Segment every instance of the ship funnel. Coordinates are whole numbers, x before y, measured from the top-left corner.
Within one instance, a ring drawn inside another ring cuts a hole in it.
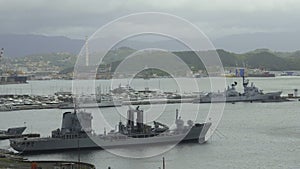
[[[143,129],[143,110],[139,110],[139,106],[135,109],[129,109],[127,112],[127,127],[132,129],[130,130],[133,130],[135,127],[135,123],[137,128],[137,131],[142,131]],[[135,118],[135,113],[136,115],[136,120],[134,120]]]
[[[134,126],[134,109],[132,109],[130,108],[127,112],[127,127],[133,128]]]
[[[63,134],[73,132],[82,132],[80,131],[91,132],[92,130],[92,117],[90,113],[80,112],[76,113],[66,112],[63,114],[62,125],[61,130]]]
[[[136,123],[138,131],[141,132],[143,129],[143,110],[136,110],[137,114],[137,119]]]

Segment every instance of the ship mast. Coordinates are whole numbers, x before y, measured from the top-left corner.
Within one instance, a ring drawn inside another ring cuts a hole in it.
[[[1,48],[0,57],[0,62],[3,57],[4,55],[4,48]],[[3,71],[5,74],[7,71],[5,62],[4,65],[3,69],[4,69],[1,73],[2,75]]]
[[[4,48],[1,48],[0,56],[0,60],[3,56],[4,54]]]
[[[243,79],[243,87],[246,88],[249,82],[247,81],[249,80],[245,80],[244,74],[242,77]]]
[[[86,66],[89,66],[89,56],[88,43],[88,38],[86,35],[85,44],[85,56]]]

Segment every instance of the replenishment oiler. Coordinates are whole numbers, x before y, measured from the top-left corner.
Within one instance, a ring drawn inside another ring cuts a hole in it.
[[[92,114],[82,111],[66,112],[63,114],[62,125],[61,129],[54,130],[51,137],[39,138],[30,138],[10,139],[10,146],[17,151],[21,153],[26,153],[41,152],[74,149],[81,149],[90,148],[95,149],[99,148],[104,149],[118,147],[123,147],[154,144],[174,143],[191,142],[206,143],[205,136],[211,126],[211,122],[203,123],[194,123],[191,120],[187,121],[187,125],[185,125],[183,120],[178,116],[178,110],[176,110],[176,120],[175,118],[176,129],[170,129],[167,125],[154,121],[154,127],[143,123],[143,110],[139,110],[139,106],[135,109],[130,108],[127,113],[127,123],[125,124],[119,122],[117,131],[112,130],[108,133],[98,135],[93,132],[92,127]]]

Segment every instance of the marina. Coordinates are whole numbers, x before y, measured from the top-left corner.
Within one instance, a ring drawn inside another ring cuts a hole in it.
[[[142,90],[137,90],[132,87],[119,85],[110,89],[112,90],[107,89],[102,92],[93,94],[91,89],[80,89],[87,92],[83,95],[72,95],[71,89],[66,89],[69,91],[61,91],[70,81],[53,80],[44,82],[55,83],[61,83],[61,86],[57,86],[44,90],[39,90],[39,84],[41,84],[45,81],[29,81],[30,84],[16,85],[15,90],[11,90],[9,86],[1,86],[2,95],[0,95],[0,111],[32,110],[33,109],[70,109],[74,108],[73,99],[76,97],[80,98],[79,103],[81,108],[100,108],[115,107],[131,105],[165,104],[188,103],[210,103],[212,98],[217,102],[218,98],[227,102],[271,102],[294,101],[299,101],[297,86],[292,86],[288,89],[281,86],[272,89],[263,94],[263,91],[265,84],[261,82],[271,83],[275,80],[283,81],[286,77],[281,78],[265,79],[264,78],[258,79],[260,81],[259,88],[251,82],[249,85],[243,84],[242,78],[231,78],[227,79],[228,87],[224,92],[218,92],[214,91],[210,92],[209,86],[207,85],[202,89],[191,90],[190,88],[186,90],[184,89],[180,92],[176,91],[176,85],[172,92],[166,87],[167,90],[156,89],[157,82],[161,83],[160,81],[170,82],[171,79],[158,79],[151,84],[151,88],[156,90],[151,90],[148,86]],[[208,84],[210,78],[201,78],[203,79],[198,79],[199,83]],[[104,86],[110,86],[109,81],[103,80],[104,81],[98,80]],[[127,82],[125,80],[119,79],[119,84]],[[136,81],[140,83],[146,80],[141,79]],[[22,91],[17,89],[22,87]],[[296,76],[294,80],[299,79]],[[37,90],[33,90],[32,88],[37,88]],[[223,88],[218,91],[224,90]]]
[[[183,161],[187,163],[186,167],[191,168],[201,165],[208,166],[209,169],[234,166],[238,165],[243,168],[263,167],[270,168],[281,168],[280,165],[284,164],[297,168],[300,164],[296,161],[299,154],[298,144],[300,129],[298,126],[299,112],[298,113],[299,102],[297,100],[290,102],[259,103],[250,103],[226,104],[222,120],[218,130],[208,142],[200,146],[197,144],[181,144],[162,155],[168,157],[168,167],[174,168],[178,168]],[[4,129],[8,126],[22,125],[25,120],[28,125],[32,125],[32,130],[36,133],[41,133],[41,137],[48,137],[52,129],[61,125],[61,118],[65,110],[55,109],[32,110],[1,112],[0,128]],[[81,161],[91,163],[100,168],[106,169],[108,165],[114,168],[119,168],[131,162],[136,164],[131,168],[138,168],[145,165],[149,168],[157,168],[157,164],[161,161],[161,156],[157,156],[140,160],[128,159],[119,158],[109,152],[96,150],[81,150]],[[287,82],[286,78],[277,78],[268,80],[256,78],[251,80],[258,86],[266,91],[271,91],[282,90],[284,95],[291,93],[300,85],[300,79],[296,77],[288,80]],[[196,121],[202,121],[206,116],[211,104],[174,103],[167,106],[159,121],[166,124],[170,124],[168,120],[174,118],[174,110],[181,105],[183,108],[182,112],[192,112],[200,105],[199,114]],[[49,154],[27,155],[25,157],[32,160],[59,159],[70,161],[77,159],[78,153],[76,149],[75,150],[66,152],[54,152]],[[120,119],[117,109],[121,112],[127,112],[128,106],[116,107],[101,109],[101,112],[108,121],[114,124]],[[117,148],[111,151],[123,152],[130,154],[139,154],[142,149],[144,153],[149,154],[158,149],[164,148],[168,145],[153,145],[155,146],[141,148],[130,152],[121,148]],[[146,119],[149,120],[158,116],[155,112],[159,112],[161,105],[155,104],[153,105],[145,105],[141,108],[145,110],[152,107],[152,113],[146,113]],[[104,127],[109,131],[109,127],[101,123],[92,123],[96,133],[104,133]],[[89,108],[87,112],[93,112],[94,120],[98,120],[99,116],[95,108]],[[168,79],[160,80],[162,88],[165,86],[172,86]],[[190,119],[194,116],[189,113],[185,113],[181,115],[183,119]],[[135,84],[144,84],[144,80],[139,80],[133,82],[135,89],[140,86]],[[1,148],[9,147],[9,142],[5,141],[0,141]],[[55,81],[63,87],[67,85],[69,81]],[[256,158],[252,159],[246,158],[253,153],[257,153]],[[241,164],[246,159],[254,165]],[[157,82],[149,83],[152,88],[156,88]],[[47,82],[39,82],[39,85],[35,84],[35,89]],[[219,160],[209,161],[211,156]],[[184,90],[190,92],[191,85]],[[229,79],[227,84],[231,84],[233,80]],[[101,81],[102,85],[109,81]],[[199,78],[201,84],[206,84]],[[271,157],[267,154],[277,154]],[[173,91],[177,90],[174,84]],[[45,125],[44,119],[49,122]],[[182,154],[190,154],[187,156],[182,156]],[[241,90],[239,85],[236,90]],[[187,83],[187,79],[181,79]],[[55,90],[47,90],[51,93]],[[204,86],[203,91],[207,89]],[[21,118],[15,119],[16,116]],[[118,158],[118,162],[114,161]]]

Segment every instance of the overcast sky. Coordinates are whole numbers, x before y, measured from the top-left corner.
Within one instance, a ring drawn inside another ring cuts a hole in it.
[[[80,0],[0,0],[0,19],[1,23],[0,30],[0,34],[36,34],[66,36],[73,38],[82,38],[86,35],[90,35],[106,23],[125,15],[137,12],[165,12],[182,17],[190,21],[201,29],[211,38],[216,38],[228,35],[237,34],[263,32],[300,32],[300,0],[151,0],[147,1],[143,0]]]

